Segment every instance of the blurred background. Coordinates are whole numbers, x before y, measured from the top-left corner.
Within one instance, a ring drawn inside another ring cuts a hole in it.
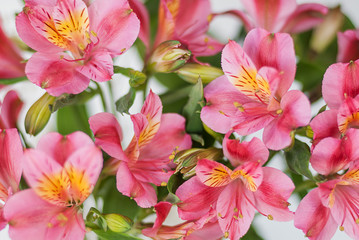
[[[304,235],[302,231],[295,228],[292,222],[279,222],[271,221],[264,217],[258,214],[253,222],[259,234],[266,240],[283,240],[287,239],[296,240],[304,239]],[[210,33],[221,42],[225,43],[230,39],[237,37],[242,26],[239,20],[232,16],[225,15],[215,18],[211,24],[210,29]],[[23,4],[22,0],[0,0],[0,16],[4,30],[9,36],[19,41],[15,27],[15,15],[22,10]],[[26,112],[30,107],[45,91],[29,82],[22,82],[5,88],[10,89],[16,89],[25,104],[18,120],[19,127],[24,131],[24,120]],[[358,15],[359,4],[359,0],[297,0],[298,3],[310,3],[314,2],[323,4],[331,8],[340,5],[342,10],[351,20],[357,29],[359,26],[359,13]],[[117,58],[115,64],[124,67],[129,67],[138,70],[142,69],[143,63],[135,48],[132,48],[121,56]],[[116,74],[113,79],[114,99],[118,99],[129,91],[128,79],[122,75]],[[211,0],[213,12],[221,12],[233,9],[243,9],[239,0]],[[128,115],[123,116],[117,115],[124,130],[125,144],[129,142],[133,134],[132,130],[132,124]],[[38,140],[44,133],[56,130],[55,126],[54,115],[43,132],[36,137],[31,137],[27,136],[26,140],[30,142],[35,146]],[[87,106],[91,106],[88,110],[90,115],[101,112],[102,108],[99,97],[94,97]],[[155,93],[159,94],[167,90],[164,86],[155,81],[150,81],[150,86]],[[142,96],[136,96],[135,104],[131,109],[131,113],[139,112],[142,104]],[[338,240],[350,239],[346,234],[338,230],[333,239]],[[175,224],[179,220],[175,217],[177,210],[173,209],[170,219],[164,223]],[[290,199],[291,204],[290,208],[294,211],[297,208],[299,201],[295,196]],[[315,114],[324,103],[320,99],[313,107],[312,112]],[[284,167],[283,162],[274,160],[269,164],[280,169]],[[0,231],[0,239],[5,240],[9,239],[7,229]],[[32,55],[26,52],[23,57],[26,59]],[[5,90],[0,93],[0,101],[4,96]],[[88,199],[86,206],[91,206],[91,199]],[[294,88],[300,88],[301,84],[297,84]],[[156,5],[158,1],[148,0],[148,2],[153,1]],[[106,91],[107,87],[102,89]]]

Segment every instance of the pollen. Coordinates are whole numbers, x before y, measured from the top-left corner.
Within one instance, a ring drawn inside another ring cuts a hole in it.
[[[48,228],[52,228],[53,226],[54,225],[50,222],[48,222],[47,225]]]
[[[244,112],[244,108],[243,105],[237,102],[233,102],[233,104],[240,112]]]
[[[342,226],[340,226],[339,229],[340,231],[344,231],[344,227]]]
[[[234,212],[238,212],[238,208],[234,208]]]
[[[242,219],[243,217],[243,215],[239,213],[238,217]]]
[[[91,29],[91,34],[95,37],[97,37],[97,33],[92,30]]]
[[[273,220],[273,216],[271,215],[267,215],[268,220]]]
[[[224,234],[224,237],[227,238],[229,237],[229,232],[227,230]]]
[[[276,112],[278,115],[282,113],[284,111],[282,109],[278,109]]]
[[[167,183],[166,182],[162,182],[161,185],[161,186],[165,187],[163,186],[167,186]]]
[[[58,214],[56,218],[58,218],[56,219],[62,222],[64,222],[68,221],[68,219],[63,213],[59,213],[61,214]]]
[[[205,37],[204,40],[205,44],[206,43],[209,41],[208,37]]]
[[[218,213],[218,217],[222,217],[221,213]]]
[[[359,224],[359,218],[357,220],[356,218],[356,222],[355,220],[356,224]]]

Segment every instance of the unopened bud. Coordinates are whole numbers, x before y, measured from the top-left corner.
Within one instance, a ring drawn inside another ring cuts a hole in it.
[[[172,72],[177,70],[185,64],[189,60],[191,53],[189,50],[180,48],[181,44],[180,41],[170,40],[162,43],[157,47],[151,56],[148,62],[148,71],[153,72]]]
[[[316,27],[314,31],[310,42],[310,46],[315,52],[319,53],[325,50],[328,46],[335,38],[338,32],[343,24],[344,20],[344,16],[339,6],[335,8],[330,10],[329,12],[324,18],[323,22]]]
[[[122,233],[130,230],[133,224],[133,221],[129,218],[120,214],[106,214],[102,217],[106,220],[108,228],[113,232]]]
[[[194,148],[186,150],[183,150],[177,153],[174,159],[174,163],[178,165],[177,166],[175,172],[175,173],[180,172],[182,173],[184,178],[186,179],[191,177],[191,176],[195,175],[195,166],[196,166],[199,159],[219,160],[219,159],[223,158],[223,153],[221,149],[219,149],[211,147],[211,148],[206,149],[198,148]]]
[[[41,97],[31,106],[26,115],[25,120],[25,129],[27,133],[34,136],[38,134],[45,127],[48,122],[51,115],[51,113],[49,105],[51,105],[55,102],[56,98],[56,97],[52,96],[47,93],[46,93]]]
[[[187,63],[177,71],[178,75],[183,79],[188,82],[193,83],[197,83],[198,78],[200,77],[203,83],[206,84],[219,77],[223,75],[223,71],[219,68],[211,66],[198,64],[196,63]]]

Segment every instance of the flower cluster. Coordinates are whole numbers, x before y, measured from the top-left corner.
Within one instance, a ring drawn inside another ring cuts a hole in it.
[[[233,9],[223,12],[213,12],[210,0],[162,0],[156,1],[124,0],[25,0],[23,8],[14,19],[20,40],[11,39],[0,27],[0,98],[0,230],[8,226],[9,237],[14,240],[27,239],[84,239],[90,231],[100,239],[138,239],[145,236],[157,240],[177,239],[190,240],[239,239],[249,233],[253,239],[260,239],[262,234],[253,221],[257,213],[275,221],[294,221],[293,225],[311,240],[330,240],[338,229],[353,239],[359,239],[359,73],[359,33],[339,9],[313,3],[298,5],[295,0],[242,0],[243,9]],[[244,24],[238,37],[220,43],[210,27],[213,20],[229,14]],[[143,61],[142,68],[115,65],[117,57],[125,58],[131,55],[120,56],[131,48],[136,48]],[[33,86],[44,92],[32,106],[27,105],[27,90],[15,86]],[[114,75],[121,79],[121,90],[129,89],[127,94],[115,100],[119,85],[112,79]],[[164,223],[172,209],[178,220],[173,226]],[[323,99],[323,107],[313,115],[312,105]],[[150,89],[154,82],[164,85],[164,90]],[[298,206],[291,206],[292,195],[300,200]],[[148,218],[155,210],[157,219],[149,224]],[[94,110],[93,105],[102,103],[103,110]],[[37,140],[29,136],[40,134]],[[282,170],[272,166],[282,165]],[[142,107],[135,110],[134,104]]]

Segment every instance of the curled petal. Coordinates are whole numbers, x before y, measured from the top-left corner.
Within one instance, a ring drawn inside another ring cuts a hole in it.
[[[63,58],[72,59],[66,54],[46,54],[41,52],[37,52],[30,58],[26,66],[25,72],[31,82],[45,89],[50,95],[58,96],[64,93],[69,93],[76,94],[81,92],[87,88],[90,80],[82,74],[76,71],[76,68],[79,67],[78,63],[74,62],[67,61]]]
[[[223,152],[225,156],[229,159],[232,165],[236,167],[241,164],[245,162],[259,162],[262,166],[267,160],[269,155],[269,151],[261,140],[255,137],[249,142],[241,142],[237,140],[231,139],[228,138],[229,134],[226,135],[223,141]]]
[[[172,204],[168,202],[159,202],[154,206],[156,213],[157,217],[154,223],[152,228],[142,230],[143,234],[150,237],[155,237],[162,226],[169,213],[172,206]]]
[[[18,117],[23,105],[23,103],[16,92],[14,91],[10,91],[5,95],[4,99],[3,104],[0,103],[0,108],[1,112],[0,119],[0,129],[15,128],[16,128],[16,125]]]

